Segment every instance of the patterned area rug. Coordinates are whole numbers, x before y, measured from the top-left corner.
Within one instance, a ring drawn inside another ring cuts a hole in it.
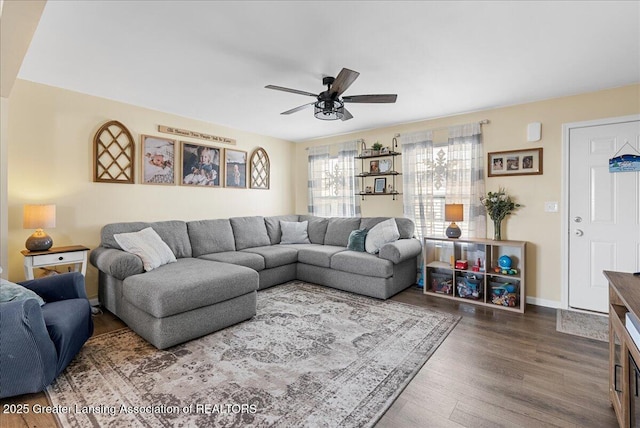
[[[74,361],[47,391],[62,425],[73,427],[168,427],[236,426],[285,427],[361,427],[374,425],[459,321],[460,317],[392,301],[382,301],[300,282],[293,282],[258,292],[258,314],[250,320],[198,339],[161,351],[153,347],[127,328],[92,338]]]
[[[608,316],[604,315],[592,314],[568,310],[557,309],[557,321],[556,330],[560,332],[597,340],[607,342],[609,341],[609,331]]]

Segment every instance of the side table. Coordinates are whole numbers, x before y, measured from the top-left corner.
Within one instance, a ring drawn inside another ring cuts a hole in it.
[[[72,264],[75,272],[80,272],[86,277],[87,257],[89,248],[79,245],[73,245],[75,246],[53,247],[48,250],[42,251],[36,251],[32,252],[27,250],[22,250],[21,253],[24,257],[24,270],[26,279],[30,280],[34,279],[34,269],[61,265]]]

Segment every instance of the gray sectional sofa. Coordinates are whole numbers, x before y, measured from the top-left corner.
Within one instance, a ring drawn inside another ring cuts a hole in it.
[[[385,300],[416,282],[416,258],[422,252],[419,241],[413,238],[415,224],[409,219],[395,218],[401,239],[382,246],[378,254],[347,250],[349,235],[355,229],[370,228],[388,218],[326,218],[302,215],[267,217],[242,217],[193,221],[130,222],[108,224],[101,229],[101,245],[91,252],[90,261],[99,271],[99,298],[101,305],[116,315],[141,336],[158,348],[163,349],[202,336],[253,317],[256,313],[256,291],[297,279]],[[145,272],[140,257],[122,250],[114,238],[115,234],[139,231],[151,226],[174,253],[177,261]],[[281,244],[281,222],[308,222],[307,230],[310,243],[296,244]]]

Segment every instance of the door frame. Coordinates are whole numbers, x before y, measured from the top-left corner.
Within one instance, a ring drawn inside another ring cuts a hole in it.
[[[560,308],[590,313],[589,311],[582,310],[569,307],[569,236],[570,230],[569,207],[569,144],[570,131],[574,129],[594,126],[607,125],[636,121],[640,121],[640,114],[607,118],[586,121],[566,123],[562,125],[562,164],[561,205],[560,213],[561,219],[561,255],[562,259],[561,274],[562,279]]]

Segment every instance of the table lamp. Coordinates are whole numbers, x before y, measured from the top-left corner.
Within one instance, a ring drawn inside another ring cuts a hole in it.
[[[445,233],[448,238],[459,238],[461,235],[461,229],[456,225],[455,221],[463,221],[463,204],[445,204],[445,221],[451,221],[451,224],[447,228]]]
[[[44,251],[50,249],[53,243],[52,238],[44,232],[43,228],[55,228],[56,222],[56,208],[55,204],[36,204],[32,205],[24,205],[23,216],[23,228],[28,229],[36,229],[34,233],[26,240],[25,246],[30,251]]]

